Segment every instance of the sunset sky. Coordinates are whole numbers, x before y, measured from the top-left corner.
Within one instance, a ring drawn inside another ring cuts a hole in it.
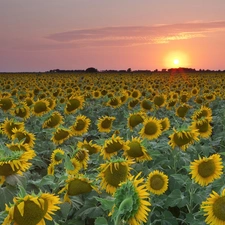
[[[132,68],[132,70],[143,69],[151,70],[175,67],[186,67],[200,69],[225,70],[225,0],[192,0],[186,1],[176,0],[58,0],[0,0],[0,72],[31,72],[46,71],[54,69],[85,69],[92,66],[99,70]]]

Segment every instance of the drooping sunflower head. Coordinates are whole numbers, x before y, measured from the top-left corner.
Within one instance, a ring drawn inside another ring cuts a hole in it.
[[[53,132],[53,135],[51,139],[56,145],[61,144],[66,140],[70,138],[72,134],[71,135],[71,130],[67,128],[63,127],[57,127],[55,132]]]
[[[52,113],[44,122],[42,126],[44,128],[54,128],[62,124],[63,124],[63,116],[57,111],[56,111]]]
[[[153,109],[152,102],[148,99],[144,99],[142,100],[140,106],[141,104],[141,109],[145,111],[151,111]]]
[[[117,136],[116,138],[114,134],[111,138],[111,139],[106,140],[102,149],[101,154],[101,156],[102,154],[104,159],[110,159],[111,156],[117,155],[117,153],[121,150],[125,150],[129,148],[126,144],[124,140],[121,137]]]
[[[191,127],[193,129],[197,129],[199,133],[200,137],[205,138],[209,138],[211,136],[212,132],[212,128],[207,118],[203,118],[205,119],[196,120],[198,121],[193,121]]]
[[[115,108],[119,108],[121,105],[121,101],[119,97],[111,97],[111,99],[105,104],[108,106]]]
[[[178,107],[177,107],[176,111],[176,115],[181,118],[184,119],[189,109],[191,108],[190,105],[189,105],[185,103],[183,103],[183,104]]]
[[[131,177],[126,181],[120,184],[120,186],[116,191],[114,195],[115,199],[114,205],[112,210],[111,213],[113,219],[116,220],[116,218],[120,218],[128,223],[128,224],[133,225],[140,225],[144,222],[148,222],[147,221],[148,212],[150,211],[149,206],[151,206],[150,202],[149,201],[149,194],[146,187],[143,183],[144,179],[142,178],[138,179],[140,175],[139,173],[136,177]]]
[[[202,105],[200,109],[195,111],[193,115],[192,114],[192,119],[197,121],[198,120],[205,118],[208,119],[209,122],[213,121],[212,120],[212,112],[211,108],[207,107],[203,105]]]
[[[102,147],[96,144],[94,144],[93,145],[92,140],[88,142],[85,140],[82,142],[78,141],[77,146],[77,147],[81,149],[85,149],[87,150],[89,155],[90,155],[100,152],[101,148]]]
[[[13,205],[9,206],[6,205],[6,211],[8,212],[8,216],[4,219],[3,225],[7,225],[12,223],[20,225],[25,225],[29,224],[30,225],[45,224],[45,219],[50,220],[52,220],[52,216],[49,214],[55,214],[53,213],[59,209],[57,205],[61,203],[59,197],[49,193],[42,193],[38,195],[31,194],[33,195],[28,195],[21,197],[14,197],[13,201],[14,203]]]
[[[168,176],[163,173],[163,172],[156,170],[152,171],[154,172],[149,173],[146,183],[147,189],[154,194],[159,195],[163,194],[168,188]]]
[[[160,122],[160,121],[153,117],[148,117],[150,118],[146,118],[143,123],[143,127],[140,132],[140,134],[141,136],[150,140],[157,138],[161,135],[162,131],[162,126]]]
[[[133,99],[129,101],[128,105],[128,109],[132,109],[140,103],[140,100],[138,99]]]
[[[224,225],[225,223],[225,189],[223,189],[220,195],[214,191],[210,194],[210,198],[209,196],[206,201],[203,201],[201,205],[201,210],[202,208],[205,214],[203,215],[206,216],[205,222],[207,223],[205,224],[216,225]]]
[[[30,108],[24,103],[21,104],[16,106],[15,108],[11,109],[11,114],[15,116],[19,117],[25,120],[29,118],[30,116]]]
[[[222,160],[219,154],[214,154],[208,157],[204,157],[194,161],[195,162],[191,162],[190,168],[191,170],[190,174],[192,175],[192,179],[193,179],[202,186],[205,186],[212,182],[212,181],[221,177],[223,168],[222,161]]]
[[[29,169],[32,164],[29,162],[28,161],[32,159],[36,155],[33,150],[24,152],[22,151],[7,151],[7,154],[5,151],[1,150],[0,153],[0,178],[1,182],[0,184],[2,184],[7,176],[9,176],[13,174],[18,174],[22,175],[22,173]]]
[[[49,107],[49,102],[47,100],[43,99],[39,100],[37,100],[32,106],[32,111],[33,115],[37,116],[41,116],[47,113],[51,110]]]
[[[132,140],[127,140],[126,143],[126,145],[130,148],[124,151],[124,155],[129,159],[134,159],[139,162],[147,160],[151,160],[152,159],[150,155],[148,153],[145,147],[142,143],[141,139],[137,137],[132,137]]]
[[[83,97],[84,96],[71,96],[66,103],[65,110],[64,109],[66,115],[67,114],[71,114],[78,110],[78,109],[82,109],[84,104],[84,100],[85,101]]]
[[[21,151],[25,152],[28,151],[32,151],[31,147],[27,143],[23,144],[25,143],[9,143],[11,144],[6,144],[7,147],[12,151]]]
[[[84,149],[78,149],[75,153],[73,157],[79,162],[82,167],[82,168],[86,169],[87,168],[87,164],[89,160],[89,155],[88,150]]]
[[[21,129],[13,128],[12,133],[13,131],[13,135],[11,137],[13,141],[17,139],[19,141],[23,141],[23,144],[27,144],[31,147],[33,147],[35,143],[35,141],[36,139],[34,134],[26,131],[26,130],[19,128]]]
[[[78,136],[80,136],[87,132],[89,128],[91,121],[89,118],[83,115],[78,115],[76,118],[76,120],[74,124],[70,127],[70,129],[73,135]]]
[[[14,134],[13,129],[16,128],[19,130],[19,129],[23,129],[22,130],[26,127],[25,126],[24,122],[17,122],[13,119],[10,119],[10,121],[7,117],[4,122],[1,125],[1,127],[3,134],[7,135],[9,139],[10,138],[11,140],[11,136]]]
[[[194,130],[189,127],[190,128],[183,128],[177,131],[178,130],[172,129],[174,130],[173,134],[169,135],[170,141],[167,143],[174,149],[176,146],[185,151],[189,146],[189,145],[194,144],[195,141],[199,141],[198,135],[199,136],[198,130]]]
[[[176,106],[177,102],[177,99],[169,99],[167,103],[167,104],[166,108],[170,110],[172,108],[175,106]]]
[[[61,163],[62,163],[65,153],[64,150],[60,149],[62,148],[58,148],[54,150],[51,155],[51,163],[55,165],[57,165]]]
[[[97,125],[99,132],[104,132],[108,133],[110,132],[112,128],[112,125],[113,121],[117,118],[108,116],[104,116],[100,118],[99,117],[97,124]]]
[[[94,184],[94,182],[85,176],[80,174],[75,174],[77,175],[71,176],[66,180],[66,184],[64,188],[61,189],[59,193],[61,193],[66,192],[64,196],[64,201],[69,202],[71,201],[69,197],[83,194],[91,192],[93,190],[97,191],[98,193],[98,190]]]
[[[0,108],[5,112],[9,110],[14,107],[14,105],[13,100],[9,97],[5,96],[7,97],[4,97],[0,98]]]
[[[136,113],[130,113],[128,119],[128,127],[132,130],[139,124],[143,123],[144,119],[146,116],[146,115],[140,112]]]
[[[131,166],[130,168],[130,166],[133,162],[131,160],[127,160],[122,158],[117,158],[119,159],[112,159],[106,163],[100,165],[100,170],[101,170],[98,176],[101,180],[101,181],[100,185],[103,190],[106,190],[106,192],[111,194],[114,193],[119,186],[120,183],[126,181],[130,175]]]
[[[153,101],[154,105],[158,107],[163,107],[166,103],[166,96],[163,94],[160,95],[158,94],[154,96]]]
[[[164,118],[159,120],[160,123],[162,128],[162,132],[167,131],[170,127],[170,119],[169,121],[168,117],[166,117]]]

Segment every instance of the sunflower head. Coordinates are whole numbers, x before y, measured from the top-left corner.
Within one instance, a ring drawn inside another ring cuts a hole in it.
[[[110,132],[112,128],[112,125],[113,121],[117,118],[108,116],[103,116],[102,118],[98,119],[97,127],[98,127],[99,132],[104,132],[108,133]]]
[[[42,126],[44,128],[54,128],[62,124],[63,124],[63,116],[57,111],[56,111],[52,113],[44,122]]]
[[[4,122],[1,125],[1,129],[3,134],[7,135],[9,139],[10,137],[10,140],[13,134],[14,134],[13,129],[15,128],[19,130],[21,129],[24,130],[25,126],[24,122],[17,122],[13,119],[8,120],[8,118],[6,118]]]
[[[79,149],[75,152],[74,157],[78,162],[79,162],[81,166],[85,169],[87,168],[87,164],[89,159],[89,155],[88,150],[84,149]]]
[[[184,119],[189,109],[191,108],[190,105],[189,105],[185,103],[183,103],[183,104],[178,107],[177,107],[176,111],[176,115],[181,118]]]
[[[221,225],[225,224],[225,189],[223,189],[220,195],[214,191],[210,194],[210,198],[209,196],[206,201],[202,202],[201,206],[201,210],[202,208],[205,214],[203,215],[206,216],[205,222],[208,224],[217,225],[217,224],[221,224]]]
[[[143,183],[143,178],[138,179],[140,175],[139,173],[136,177],[131,177],[126,181],[120,184],[120,186],[116,191],[114,195],[115,199],[114,205],[112,210],[110,214],[111,214],[113,219],[117,222],[118,220],[122,220],[127,222],[128,224],[133,225],[139,225],[143,223],[141,222],[147,222],[148,211],[149,212],[150,211],[149,206],[151,205],[149,201],[149,194],[146,187]]]
[[[205,138],[209,138],[211,136],[212,132],[212,128],[208,120],[208,119],[205,118],[200,120],[194,121],[193,121],[191,126],[193,130],[194,129],[197,129],[199,133],[200,137]]]
[[[60,149],[62,148],[58,148],[54,150],[51,155],[51,163],[55,165],[57,165],[61,163],[62,163],[65,153],[64,150]]]
[[[70,138],[72,134],[71,133],[70,129],[69,129],[62,127],[57,127],[55,132],[54,132],[52,137],[51,140],[56,144],[61,144],[66,140]]]
[[[222,174],[223,166],[222,164],[222,160],[219,154],[214,154],[209,157],[204,157],[194,161],[194,162],[191,163],[190,167],[191,171],[190,174],[192,175],[192,179],[193,179],[202,186],[205,186],[212,182],[214,179],[218,179]]]
[[[140,105],[141,105],[142,110],[147,111],[151,111],[153,109],[152,102],[148,99],[144,99],[142,100]]]
[[[49,107],[49,102],[47,100],[43,99],[39,100],[37,100],[32,106],[32,111],[33,115],[37,116],[41,116],[45,114],[51,110]]]
[[[176,146],[185,151],[189,146],[190,145],[194,143],[195,141],[199,141],[198,134],[199,136],[198,130],[194,130],[189,127],[190,128],[183,128],[177,131],[178,130],[172,129],[174,130],[173,134],[169,135],[170,141],[167,143],[174,149]]]
[[[21,104],[17,106],[13,109],[11,111],[12,115],[19,117],[25,120],[29,118],[30,114],[30,110],[28,106],[24,103],[22,104]]]
[[[192,114],[192,119],[195,120],[200,120],[205,118],[208,119],[209,122],[213,121],[212,120],[212,112],[211,108],[207,107],[203,105],[202,105],[200,109],[195,111],[193,115]]]
[[[138,113],[130,113],[128,119],[128,127],[132,130],[139,124],[143,123],[144,119],[146,116],[146,115],[140,112]]]
[[[111,139],[106,140],[104,144],[103,148],[101,152],[101,155],[103,155],[103,158],[106,159],[110,159],[111,156],[117,155],[117,153],[121,150],[125,150],[129,148],[126,144],[124,140],[121,137],[113,135],[111,138]]]
[[[119,97],[111,97],[111,99],[105,104],[108,106],[112,107],[113,108],[117,108],[121,106],[121,101]]]
[[[91,192],[93,190],[98,191],[95,185],[94,186],[94,182],[85,176],[80,174],[75,174],[77,175],[71,176],[66,180],[66,184],[65,187],[61,189],[59,193],[61,193],[66,192],[64,196],[64,201],[70,202],[70,196],[74,196],[83,194]]]
[[[139,99],[131,99],[133,100],[129,101],[128,106],[129,109],[132,109],[140,103]]]
[[[85,149],[87,150],[89,155],[90,155],[100,152],[101,148],[102,147],[96,144],[94,144],[93,145],[92,140],[88,142],[85,140],[82,142],[79,141],[77,145],[78,148],[81,149]]]
[[[131,167],[129,166],[134,163],[130,160],[126,160],[122,158],[118,158],[116,159],[112,159],[106,163],[105,164],[101,164],[100,167],[101,171],[98,177],[102,179],[101,184],[100,183],[101,188],[106,190],[107,193],[114,193],[119,186],[120,183],[126,181],[130,174]]]
[[[160,122],[160,121],[153,117],[148,117],[150,118],[146,118],[143,123],[143,127],[140,132],[140,134],[141,136],[150,140],[157,138],[161,135],[162,131],[162,126]]]
[[[37,195],[31,194],[33,195],[28,195],[28,194],[22,197],[14,197],[13,201],[14,203],[13,205],[9,206],[6,205],[6,211],[8,212],[8,216],[4,219],[3,225],[7,225],[12,223],[21,225],[25,225],[29,224],[30,225],[45,224],[45,219],[49,220],[53,220],[50,214],[55,214],[53,213],[59,209],[57,205],[61,203],[59,197],[49,193],[41,193]]]
[[[76,118],[76,120],[74,124],[70,127],[70,129],[73,135],[78,136],[80,136],[87,132],[89,128],[91,121],[89,118],[83,115],[78,115]]]
[[[155,106],[159,107],[163,107],[166,103],[166,96],[163,94],[159,95],[155,95],[153,99],[153,102]]]
[[[150,160],[152,159],[150,155],[148,153],[145,147],[142,143],[141,139],[137,137],[132,137],[132,140],[128,140],[126,141],[126,145],[130,148],[126,150],[125,149],[124,154],[125,156],[130,159],[134,159],[139,162],[140,161]]]
[[[165,131],[167,131],[170,127],[170,120],[166,117],[164,118],[159,120],[162,128],[162,132]]]
[[[4,97],[0,98],[0,108],[5,112],[9,110],[14,107],[14,105],[13,100],[9,97],[5,96],[7,97]]]
[[[68,100],[65,107],[65,114],[71,114],[78,110],[78,109],[82,109],[83,107],[84,101],[85,101],[83,97],[81,96],[71,96]]]
[[[163,172],[156,170],[152,172],[148,175],[148,177],[146,183],[147,189],[151,192],[157,195],[160,195],[164,193],[168,188],[168,176],[163,173]]]

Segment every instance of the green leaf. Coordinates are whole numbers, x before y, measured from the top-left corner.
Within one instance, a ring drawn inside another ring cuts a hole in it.
[[[95,199],[101,203],[101,206],[103,210],[106,210],[111,211],[114,204],[114,198],[108,198],[102,199],[104,198],[95,197]]]
[[[95,225],[108,225],[108,224],[107,220],[103,217],[98,217],[95,221]]]

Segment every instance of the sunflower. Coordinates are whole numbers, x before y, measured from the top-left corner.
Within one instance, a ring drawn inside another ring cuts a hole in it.
[[[0,108],[5,112],[9,110],[14,107],[14,105],[13,100],[9,97],[2,97],[0,100]]]
[[[202,202],[201,207],[201,209],[206,213],[203,215],[207,216],[205,220],[206,223],[210,225],[225,225],[225,189],[223,189],[221,195],[220,195],[214,191],[210,194],[210,198],[209,196],[206,201]]]
[[[159,95],[155,95],[153,99],[153,102],[155,106],[159,107],[163,107],[166,103],[166,96],[163,94]]]
[[[11,137],[14,133],[13,134],[13,129],[16,128],[19,130],[22,129],[22,131],[25,127],[25,126],[24,122],[18,122],[13,119],[10,119],[10,121],[7,117],[1,125],[1,129],[3,133],[4,134],[8,136],[8,138],[12,139],[11,138]]]
[[[30,146],[30,144],[29,146],[26,142],[25,144],[23,143],[12,143],[10,144],[6,144],[7,148],[8,148],[12,151],[22,151],[24,152],[29,151],[33,151]]]
[[[111,138],[111,139],[106,140],[104,144],[103,148],[100,155],[103,155],[103,158],[106,159],[110,159],[110,157],[115,155],[117,154],[119,150],[125,150],[130,148],[126,145],[126,144],[121,137],[117,136],[116,138],[114,134]]]
[[[11,114],[15,116],[19,117],[25,120],[29,118],[30,116],[30,110],[28,106],[24,103],[20,105],[19,105],[12,109],[11,110]]]
[[[79,162],[81,166],[85,169],[87,168],[87,164],[89,159],[89,155],[88,150],[84,149],[78,149],[75,153],[74,158]]]
[[[41,193],[38,195],[27,195],[23,197],[14,197],[13,201],[14,203],[15,204],[8,206],[7,204],[5,211],[8,212],[8,216],[5,219],[2,225],[8,225],[12,223],[14,224],[21,225],[45,225],[45,219],[49,220],[53,220],[50,214],[54,214],[54,211],[56,211],[60,208],[56,205],[61,203],[59,197],[49,193]]]
[[[54,128],[62,124],[63,124],[63,116],[57,111],[56,111],[52,113],[44,122],[42,126],[44,128]]]
[[[72,134],[70,129],[69,129],[62,127],[58,127],[54,133],[53,131],[53,135],[51,139],[56,145],[61,144],[66,140],[70,138]]]
[[[173,134],[169,135],[170,141],[167,143],[174,149],[176,146],[185,151],[189,146],[190,145],[194,143],[195,141],[199,141],[198,134],[199,136],[198,130],[194,130],[189,128],[186,128],[178,130],[178,132],[174,127],[173,131],[174,130]]]
[[[193,121],[191,127],[193,129],[197,129],[199,133],[200,137],[205,138],[209,138],[211,136],[212,132],[212,128],[208,120],[208,119],[205,118],[197,121]]]
[[[85,101],[83,97],[81,96],[71,96],[66,103],[65,110],[64,108],[65,114],[71,114],[78,110],[78,109],[82,109],[83,107],[84,101]]]
[[[175,99],[171,99],[167,101],[167,106],[165,107],[169,110],[174,107],[177,103],[177,100]]]
[[[102,147],[96,144],[94,144],[93,145],[92,140],[88,142],[85,140],[82,142],[78,141],[77,146],[77,147],[81,149],[85,149],[89,151],[88,152],[89,155],[100,152],[101,148]]]
[[[14,140],[18,139],[19,143],[21,140],[23,144],[27,144],[31,147],[34,147],[35,142],[34,142],[36,139],[34,134],[26,131],[27,130],[21,129],[23,128],[17,129],[18,128],[13,128],[12,132],[15,133],[11,136],[12,140]]]
[[[119,97],[113,97],[105,104],[108,106],[110,106],[114,108],[117,108],[121,106],[121,101]]]
[[[25,101],[26,104],[29,108],[32,104],[33,106],[34,101],[33,98],[29,97],[26,97],[24,101]]]
[[[72,135],[79,136],[80,136],[87,132],[89,128],[91,121],[89,118],[83,115],[78,115],[76,118],[76,120],[74,124],[70,127],[70,129],[72,133]]]
[[[149,174],[146,183],[147,189],[154,194],[159,195],[163,194],[168,188],[168,176],[163,173],[163,172],[156,170],[155,170]]]
[[[208,119],[209,122],[213,121],[212,120],[212,112],[211,108],[207,107],[202,105],[200,109],[195,111],[191,118],[193,119],[191,120],[199,120],[204,118]]]
[[[152,102],[148,99],[144,99],[142,100],[140,105],[142,110],[147,111],[151,111],[153,107],[152,106]]]
[[[141,136],[150,140],[157,138],[161,135],[162,131],[162,126],[160,122],[160,121],[153,117],[148,117],[150,118],[146,118],[143,123],[143,127],[140,132],[140,134]]]
[[[193,179],[202,186],[205,186],[212,182],[214,180],[220,178],[223,172],[222,171],[223,169],[222,160],[219,154],[214,154],[208,157],[198,158],[200,159],[193,161],[195,162],[191,162],[190,168],[191,170],[190,174],[192,175],[192,179]]]
[[[64,150],[60,149],[62,148],[58,148],[54,150],[51,155],[51,162],[52,164],[57,165],[61,163],[62,163],[62,161],[64,157],[65,153]]]
[[[56,102],[54,98],[50,97],[46,98],[46,99],[49,103],[48,107],[52,110],[56,107]]]
[[[133,100],[129,101],[128,105],[128,109],[132,109],[136,106],[137,106],[140,101],[138,100],[140,99],[131,99]]]
[[[70,159],[71,165],[72,163],[72,168],[66,169],[67,174],[71,175],[75,175],[80,171],[82,167],[80,162],[75,158],[71,158],[73,159]]]
[[[97,125],[99,132],[106,132],[106,133],[110,132],[112,128],[112,125],[113,121],[117,118],[108,116],[104,116],[100,118],[99,117],[97,124]]]
[[[135,98],[140,98],[141,97],[141,93],[138,89],[134,89],[131,93],[130,97]]]
[[[162,132],[167,131],[170,127],[170,120],[166,117],[164,118],[159,120],[160,123],[162,128],[162,130],[161,128]]]
[[[94,184],[95,183],[84,175],[79,174],[75,174],[77,175],[71,176],[66,180],[66,185],[60,190],[59,194],[65,192],[64,199],[65,202],[71,202],[69,196],[74,196],[83,194],[91,192],[92,190],[96,190],[94,191],[98,192],[98,190]]]
[[[116,191],[114,195],[115,199],[114,205],[112,210],[110,214],[115,221],[116,219],[116,223],[120,219],[130,225],[140,225],[144,222],[148,222],[147,221],[148,212],[150,211],[149,206],[151,206],[150,202],[149,201],[149,194],[146,187],[143,183],[144,179],[142,178],[138,179],[140,175],[140,173],[135,177],[131,177],[126,181],[120,184],[120,186]]]
[[[176,111],[176,115],[181,118],[184,119],[189,109],[191,108],[190,105],[189,105],[185,103],[183,103],[183,104],[178,107],[177,107]]]
[[[43,99],[39,100],[37,100],[32,106],[32,111],[33,115],[37,116],[41,116],[45,114],[51,110],[49,107],[49,102],[47,100]]]
[[[124,155],[129,159],[134,159],[139,162],[147,160],[151,160],[152,159],[150,155],[148,153],[145,147],[142,143],[141,139],[137,137],[132,137],[132,140],[128,140],[127,139],[126,144],[129,148],[129,149],[124,151]]]
[[[92,92],[92,97],[97,99],[101,97],[101,92],[98,90],[96,90]]]
[[[136,112],[138,113],[130,113],[128,119],[128,126],[130,129],[131,130],[132,130],[139,124],[143,123],[144,119],[146,116],[146,115],[141,112]]]
[[[108,162],[103,164],[100,164],[100,170],[101,170],[98,176],[98,178],[99,178],[103,179],[101,180],[100,187],[108,193],[113,194],[119,186],[120,183],[126,181],[130,175],[130,171],[131,169],[130,165],[134,163],[130,160],[120,158],[118,159],[112,159]]]
[[[22,173],[29,169],[32,164],[29,162],[28,161],[32,159],[36,155],[34,151],[25,151],[27,152],[19,151],[9,151],[11,152],[7,154],[6,155],[4,151],[1,151],[0,154],[0,178],[1,182],[0,184],[4,183],[6,177],[11,175],[13,174],[17,174],[22,175]]]

